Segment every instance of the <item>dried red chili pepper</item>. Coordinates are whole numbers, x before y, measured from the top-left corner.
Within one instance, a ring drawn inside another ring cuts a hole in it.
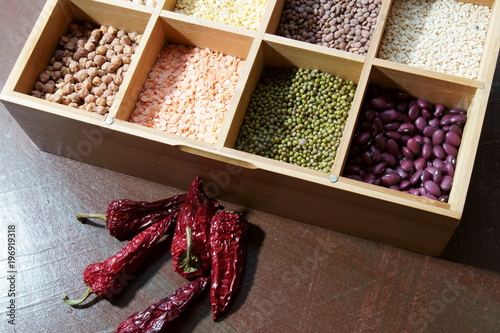
[[[212,306],[213,320],[216,321],[227,309],[239,285],[244,268],[246,259],[246,239],[249,228],[249,224],[245,218],[239,214],[231,212],[223,211],[215,214],[211,222],[210,236],[211,256],[212,261],[210,297]]]
[[[159,333],[164,331],[164,329],[188,307],[192,300],[196,298],[205,288],[209,281],[209,277],[200,277],[193,281],[188,283],[177,290],[171,295],[165,298],[161,299],[144,310],[133,314],[120,324],[115,333]]]
[[[184,277],[189,278],[207,275],[211,266],[209,236],[210,222],[217,209],[222,208],[218,202],[204,193],[200,178],[196,177],[191,185],[185,201],[179,213],[175,231],[172,242],[171,252],[173,260],[174,270]]]
[[[65,295],[62,300],[71,305],[76,305],[81,303],[86,300],[89,295],[93,293],[104,298],[109,298],[121,292],[136,271],[149,255],[155,246],[167,232],[173,220],[174,222],[177,214],[173,214],[154,224],[138,234],[131,240],[118,252],[113,256],[104,261],[88,265],[84,271],[83,276],[84,282],[88,287],[87,291],[83,297],[77,300],[71,300]]]
[[[146,228],[170,215],[179,211],[186,198],[185,194],[151,202],[139,201],[135,201],[128,199],[120,199],[114,200],[109,204],[105,214],[77,214],[77,220],[83,222],[89,218],[96,218],[105,221],[106,225],[109,230],[110,235],[119,238],[130,237],[135,235]]]

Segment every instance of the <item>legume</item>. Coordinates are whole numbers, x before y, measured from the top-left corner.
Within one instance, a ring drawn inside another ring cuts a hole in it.
[[[491,11],[488,7],[452,0],[406,0],[393,2],[381,43],[378,57],[395,62],[473,79],[477,78],[478,70],[486,38],[486,34]]]
[[[373,85],[367,91],[360,119],[349,154],[348,161],[343,172],[344,176],[369,183],[379,185],[425,197],[446,202],[451,189],[458,151],[461,141],[462,130],[467,118],[464,111],[457,108],[447,109],[441,104],[434,105],[423,99],[416,99],[401,91],[392,91]]]
[[[367,52],[376,23],[382,0],[286,0],[276,34],[282,36],[293,39],[353,53],[363,55]]]
[[[206,49],[172,43],[168,43],[161,52],[148,77],[140,94],[130,121],[144,126],[211,143],[215,143],[237,84],[245,61],[230,55],[226,55]]]
[[[235,145],[236,149],[320,171],[329,172],[333,164],[355,92],[357,86],[352,82],[318,70],[265,68],[258,84],[252,96]]]
[[[173,11],[183,14],[238,27],[254,30],[258,29],[267,4],[267,0],[246,0],[242,1],[224,0],[178,0]]]
[[[81,25],[72,22],[69,26],[68,34],[60,38],[58,47],[54,53],[45,71],[40,74],[31,95],[37,97],[43,98],[50,101],[104,115],[108,112],[114,101],[115,96],[121,84],[131,62],[131,58],[143,35],[134,32],[128,33],[110,26],[93,27],[89,22]]]

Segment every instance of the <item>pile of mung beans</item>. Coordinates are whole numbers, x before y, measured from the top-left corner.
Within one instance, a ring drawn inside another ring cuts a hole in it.
[[[257,30],[260,24],[267,4],[267,0],[247,0],[243,1],[223,0],[177,0],[174,11],[178,13],[233,26],[245,28],[251,30]]]
[[[336,154],[350,110],[356,87],[355,83],[317,70],[299,69],[265,68],[258,84],[252,95],[235,145],[235,149],[255,154],[324,172],[329,172],[333,164]]]
[[[89,23],[82,24],[70,23],[68,34],[60,38],[58,47],[54,53],[45,71],[40,74],[30,95],[51,101],[103,115],[107,113],[114,102],[115,96],[123,80],[142,35],[134,32],[128,33],[110,26],[95,27]]]
[[[472,79],[476,79],[478,74],[479,66],[483,51],[491,11],[490,7],[452,0],[406,0],[393,2],[379,51],[378,57],[391,61]]]
[[[342,174],[350,178],[436,200],[447,202],[452,185],[463,128],[467,119],[466,112],[459,108],[447,108],[442,104],[432,104],[423,98],[414,98],[402,91],[385,89],[372,84],[367,92],[360,118],[349,154],[348,161]]]
[[[286,0],[276,34],[282,36],[293,39],[353,53],[363,55],[367,52],[376,23],[382,0]]]

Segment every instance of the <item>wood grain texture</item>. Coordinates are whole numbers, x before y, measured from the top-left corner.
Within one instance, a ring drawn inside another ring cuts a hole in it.
[[[225,202],[225,208],[244,211],[252,225],[247,267],[240,291],[230,313],[219,323],[212,323],[208,298],[203,296],[171,329],[175,332],[485,332],[497,332],[500,325],[500,228],[498,223],[500,195],[500,130],[498,126],[500,102],[500,63],[498,63],[462,220],[441,258],[433,258],[331,231]],[[144,180],[40,151],[29,139],[4,106],[0,105],[0,269],[0,332],[39,332],[43,333],[90,332],[110,333],[128,316],[173,291],[186,281],[172,270],[168,241],[162,245],[120,297],[112,301],[98,300],[83,309],[74,309],[59,301],[64,293],[77,298],[84,290],[80,274],[87,264],[104,259],[118,251],[123,244],[108,236],[105,230],[94,224],[82,225],[75,221],[74,214],[81,212],[103,212],[110,200],[122,197],[140,200],[153,200],[184,192],[179,189]],[[44,4],[43,0],[2,1],[0,16],[0,55],[3,61],[0,67],[0,88],[4,84]],[[17,263],[16,330],[6,322],[7,291],[6,229],[8,225],[16,225],[18,242]]]

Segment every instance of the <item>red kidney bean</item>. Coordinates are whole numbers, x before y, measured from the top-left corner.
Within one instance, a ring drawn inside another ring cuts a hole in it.
[[[461,126],[456,124],[452,124],[450,127],[450,131],[451,131],[455,133],[456,133],[460,138],[463,132],[462,128]]]
[[[433,118],[428,121],[428,123],[429,125],[435,127],[439,127],[440,125],[440,120],[437,118]]]
[[[461,142],[461,138],[460,137],[457,133],[453,131],[446,132],[445,139],[447,143],[452,145],[455,147],[459,147]]]
[[[413,135],[413,138],[417,143],[420,147],[422,147],[424,143],[424,141],[423,137],[419,135],[415,135],[414,137]]]
[[[418,99],[417,100],[417,105],[422,109],[429,108],[430,106],[430,104],[427,100],[420,98]]]
[[[442,171],[443,170],[444,164],[443,160],[436,158],[432,161],[432,165],[436,167],[438,169]]]
[[[374,162],[380,162],[381,160],[381,152],[375,145],[371,145],[369,149],[371,156]]]
[[[447,195],[442,195],[440,196],[439,196],[438,200],[441,202],[448,202],[449,196]]]
[[[422,157],[415,160],[414,165],[416,170],[423,170],[426,165],[426,163],[427,161],[423,158]]]
[[[379,118],[385,123],[390,123],[395,121],[399,118],[400,114],[399,112],[393,109],[389,109],[379,113]]]
[[[410,188],[409,191],[409,193],[417,196],[420,196],[420,191],[416,188]]]
[[[433,181],[432,180],[428,180],[423,183],[423,186],[428,193],[433,195],[436,197],[437,197],[441,195],[441,190],[439,186]]]
[[[456,157],[452,155],[448,155],[446,158],[445,163],[447,164],[451,164],[454,168],[456,165]]]
[[[372,110],[368,110],[365,112],[364,119],[369,122],[373,121],[373,120],[376,116],[376,111]]]
[[[409,172],[414,170],[414,163],[412,161],[405,159],[403,159],[400,163],[401,167],[404,171]]]
[[[423,171],[421,168],[420,170],[418,170],[410,177],[410,181],[413,186],[415,186],[419,184],[420,183]]]
[[[433,172],[438,168],[434,167],[431,163],[430,165],[428,164],[426,168],[424,170],[428,171],[431,174],[435,173]]]
[[[421,196],[429,199],[436,200],[437,200],[437,197],[429,193],[423,193],[425,194],[421,194]]]
[[[397,185],[393,185],[388,188],[398,191],[401,191],[400,186]]]
[[[440,186],[441,190],[446,192],[451,190],[453,179],[453,177],[449,175],[445,175],[444,177],[443,175],[441,182],[440,181]]]
[[[438,118],[442,115],[445,110],[445,108],[443,104],[436,104],[435,107],[434,113],[434,117]]]
[[[415,121],[421,114],[420,108],[415,104],[413,104],[410,108],[408,112],[408,116],[411,121]]]
[[[401,166],[397,166],[399,167],[396,167],[396,171],[400,177],[402,179],[406,179],[408,176],[408,172],[406,172]]]
[[[399,146],[395,139],[390,138],[392,139],[387,140],[386,146],[386,150],[387,152],[395,157],[396,157],[401,154],[400,153]]]
[[[377,97],[370,99],[370,105],[375,108],[381,110],[385,109],[387,104],[387,101],[382,96],[378,96],[380,97]]]
[[[377,117],[373,120],[372,126],[374,133],[381,133],[383,130],[383,123],[381,119]]]
[[[443,150],[444,150],[446,154],[451,155],[455,157],[458,155],[458,150],[452,145],[446,142],[444,143],[443,144]]]
[[[408,140],[412,138],[410,135],[405,134],[404,133],[401,137],[400,141],[401,145],[406,145],[408,141]]]
[[[433,175],[432,181],[433,180],[435,183],[439,184],[441,182],[442,178],[442,173],[440,169],[436,168],[432,175]]]
[[[420,152],[420,146],[415,139],[416,138],[412,138],[408,140],[407,144],[407,148],[414,154],[419,154]]]
[[[402,134],[406,134],[411,135],[415,131],[415,127],[413,124],[409,123],[402,123],[404,124],[399,125],[397,131]]]
[[[445,134],[443,130],[437,129],[432,135],[432,143],[435,145],[441,145],[445,140]]]
[[[426,196],[424,195],[428,194],[424,187],[422,186],[418,188],[418,190],[420,194],[420,196]]]
[[[357,175],[347,175],[346,177],[354,180],[363,181],[363,178],[361,176]]]
[[[346,174],[359,175],[361,171],[361,168],[359,166],[351,164],[347,164],[344,169],[344,172],[348,173]]]
[[[403,180],[399,185],[401,190],[408,190],[411,186],[411,182],[408,180]]]
[[[404,112],[406,110],[407,106],[407,102],[404,100],[398,100],[395,105],[395,107],[396,111],[400,112]]]
[[[383,152],[381,155],[382,159],[382,161],[386,162],[388,165],[393,166],[397,164],[397,160],[396,160],[395,156],[387,152]]]
[[[422,148],[422,157],[426,160],[430,160],[432,156],[433,152],[433,148],[431,143],[425,143]]]
[[[433,114],[429,109],[425,108],[424,107],[421,111],[423,117],[428,120],[432,118],[433,118]]]
[[[374,141],[377,148],[381,150],[381,151],[386,149],[386,144],[387,140],[381,132],[374,137]]]
[[[363,179],[364,182],[372,184],[374,183],[377,177],[372,173],[367,173]]]
[[[422,171],[421,180],[422,184],[427,181],[432,179],[432,173],[428,172],[430,171],[424,170]]]
[[[368,165],[372,165],[374,162],[374,161],[371,156],[371,153],[369,151],[365,151],[361,153],[361,157],[364,163]]]
[[[384,162],[380,162],[376,164],[373,167],[372,171],[374,175],[378,176],[382,175],[385,171],[386,167],[386,164]]]
[[[395,131],[387,131],[385,134],[386,136],[395,140],[399,140],[403,137],[402,136],[399,132]]]
[[[453,114],[450,118],[450,124],[461,124],[465,123],[467,118],[466,115],[462,114]]]
[[[450,114],[463,114],[466,112],[463,109],[459,108],[451,108],[449,111]]]
[[[444,146],[439,145],[435,145],[432,150],[432,154],[437,158],[441,159],[445,159],[447,154],[446,153],[443,147]]]
[[[450,119],[452,116],[451,114],[448,114],[444,115],[441,119],[440,124],[441,126],[445,126],[450,124]]]
[[[423,134],[425,137],[432,138],[433,134],[439,129],[437,128],[429,125],[425,127],[423,131]]]
[[[427,125],[427,121],[422,115],[415,120],[415,125],[416,129],[417,129],[422,133],[425,128]]]
[[[371,138],[371,134],[368,132],[360,132],[355,139],[355,142],[359,145],[361,145],[367,143],[370,139]]]
[[[388,131],[392,131],[396,130],[400,127],[400,123],[396,122],[392,122],[390,123],[384,124],[384,130]]]
[[[412,151],[406,146],[405,146],[401,148],[403,156],[407,159],[413,159],[413,155],[414,155]]]
[[[446,162],[443,168],[443,173],[448,174],[446,175],[454,176],[455,167],[451,164],[447,163]]]
[[[398,183],[400,179],[398,175],[396,174],[391,173],[387,173],[380,177],[380,183],[385,186],[390,186],[394,185]]]

